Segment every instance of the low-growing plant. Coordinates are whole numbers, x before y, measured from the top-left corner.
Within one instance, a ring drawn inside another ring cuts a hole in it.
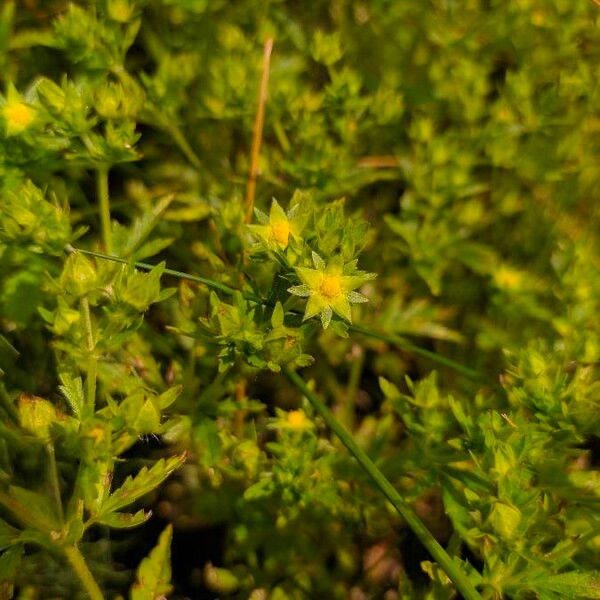
[[[600,598],[598,309],[600,290],[596,204],[592,203],[600,178],[594,152],[597,129],[597,7],[590,1],[451,2],[212,2],[205,0],[27,0],[4,2],[0,16],[0,598],[252,598],[521,599]]]

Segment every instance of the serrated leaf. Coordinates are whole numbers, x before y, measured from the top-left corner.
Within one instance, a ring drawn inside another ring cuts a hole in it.
[[[170,524],[161,534],[158,542],[147,558],[143,559],[138,568],[136,580],[130,591],[130,596],[131,600],[159,600],[165,598],[170,592],[172,588],[170,581],[171,577],[170,554],[170,545],[172,537],[172,527]]]
[[[151,517],[152,513],[151,511],[146,511],[142,509],[134,513],[130,513],[114,512],[106,515],[96,520],[96,523],[117,529],[123,529],[136,527],[146,522]]]
[[[80,418],[82,409],[84,405],[85,401],[82,381],[81,377],[72,377],[65,373],[59,375],[62,384],[59,388],[77,418]]]
[[[574,600],[582,598],[589,599],[600,599],[600,572],[589,572],[585,573],[581,572],[572,571],[556,575],[544,575],[534,582],[532,586],[535,590],[554,592],[560,594],[560,597],[569,600]]]
[[[174,471],[180,467],[185,461],[186,454],[184,454],[160,460],[149,469],[145,467],[134,477],[128,477],[120,488],[111,494],[102,505],[97,518],[105,519],[108,514],[119,510],[131,504],[157,487]]]
[[[158,222],[160,218],[172,202],[174,197],[172,194],[159,201],[151,210],[145,212],[142,216],[135,219],[133,224],[125,246],[122,253],[124,257],[127,257],[142,245],[148,237]],[[150,256],[151,254],[145,255]]]

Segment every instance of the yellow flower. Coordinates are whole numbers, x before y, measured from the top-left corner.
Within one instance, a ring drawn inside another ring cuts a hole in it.
[[[255,211],[258,218],[262,223],[261,225],[249,225],[250,230],[262,240],[269,248],[283,250],[287,248],[291,237],[298,238],[301,229],[296,219],[299,205],[295,204],[287,214],[275,199],[273,199],[269,215],[268,217],[260,211]]]
[[[339,257],[335,257],[326,264],[320,256],[313,251],[312,256],[315,268],[297,267],[295,270],[302,284],[288,289],[289,293],[308,299],[303,320],[306,320],[320,313],[323,329],[328,327],[334,312],[343,319],[351,322],[351,303],[363,303],[369,301],[365,296],[353,290],[377,276],[375,274],[356,271],[353,263],[345,266]]]
[[[288,411],[284,411],[280,409],[276,409],[276,417],[272,419],[269,428],[282,431],[303,432],[311,430],[314,428],[314,424],[302,409],[297,409]]]
[[[29,127],[35,118],[35,109],[26,103],[22,101],[21,97],[14,87],[10,87],[8,91],[7,98],[2,107],[2,113],[5,123],[5,131],[7,136],[11,136],[19,134]]]
[[[292,429],[297,430],[305,429],[307,425],[307,421],[305,413],[301,410],[293,410],[287,413],[287,422],[288,426]]]

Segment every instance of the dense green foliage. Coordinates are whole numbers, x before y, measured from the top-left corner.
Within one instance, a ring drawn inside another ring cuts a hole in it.
[[[484,598],[600,598],[599,362],[600,264],[598,190],[600,8],[590,0],[319,0],[314,2],[190,0],[20,0],[2,3],[0,23],[0,598],[209,597],[291,600],[309,598],[456,599],[458,581],[423,549],[411,523],[395,511],[325,424],[312,395],[288,375],[292,369],[322,398]],[[274,38],[254,218],[245,198],[265,39]]]

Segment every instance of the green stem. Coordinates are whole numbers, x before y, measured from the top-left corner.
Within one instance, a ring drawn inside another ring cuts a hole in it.
[[[102,238],[105,249],[108,253],[112,253],[113,250],[112,241],[110,207],[108,180],[109,167],[104,165],[98,167],[96,171],[96,181],[102,232]]]
[[[87,565],[85,559],[76,545],[64,547],[63,551],[69,563],[78,577],[83,587],[88,594],[91,600],[104,600],[103,594]]]
[[[400,337],[381,333],[355,325],[350,325],[349,329],[357,333],[392,344],[396,346],[413,352],[456,371],[475,381],[484,382],[487,380],[480,374],[474,370],[435,352],[424,349]],[[206,285],[211,289],[218,290],[230,296],[241,291],[211,279],[165,268],[164,274]],[[112,255],[70,247],[70,251],[76,251],[91,256],[124,264],[131,264],[128,260]],[[249,301],[264,305],[269,305],[268,301],[248,292],[241,292],[243,297]],[[146,270],[154,269],[156,265],[140,262],[133,263],[136,268]]]
[[[198,276],[175,270],[165,268],[163,273],[177,278],[203,284],[212,289],[220,291],[229,296],[232,296],[239,291],[229,286],[205,277]],[[98,258],[109,260],[123,264],[131,264],[127,259],[92,251],[75,248],[73,250],[80,253]],[[156,267],[156,265],[140,262],[136,262],[132,264],[137,268],[148,271]],[[259,303],[263,303],[262,299],[252,294],[246,293],[241,293],[246,300]]]
[[[361,380],[365,359],[365,351],[358,345],[353,344],[351,352],[354,355],[351,364],[350,374],[346,390],[345,401],[343,404],[343,413],[345,417],[345,422],[351,430],[354,428],[356,413],[356,398]]]
[[[310,390],[302,378],[288,367],[284,367],[283,372],[290,382],[306,397],[328,426],[354,456],[362,468],[403,518],[431,555],[452,581],[465,600],[481,600],[481,596],[465,574],[432,535],[419,518],[369,457],[358,445],[352,437],[340,423],[317,395]]]
[[[87,401],[86,414],[89,416],[93,415],[94,411],[96,395],[97,361],[95,354],[95,343],[92,326],[90,308],[88,299],[84,297],[81,301],[88,354],[88,360],[86,384]]]
[[[459,372],[469,378],[478,381],[484,380],[482,376],[476,371],[459,363],[439,354],[420,347],[398,336],[379,333],[356,325],[350,325],[349,329],[357,333],[392,344],[396,346],[413,352]]]
[[[58,517],[61,522],[64,522],[64,517],[59,481],[55,452],[52,442],[48,442],[45,447],[49,462],[48,466],[50,483],[55,502]]]
[[[167,128],[167,130],[175,142],[178,147],[187,159],[195,168],[199,169],[202,163],[180,129],[178,125],[170,124]]]

